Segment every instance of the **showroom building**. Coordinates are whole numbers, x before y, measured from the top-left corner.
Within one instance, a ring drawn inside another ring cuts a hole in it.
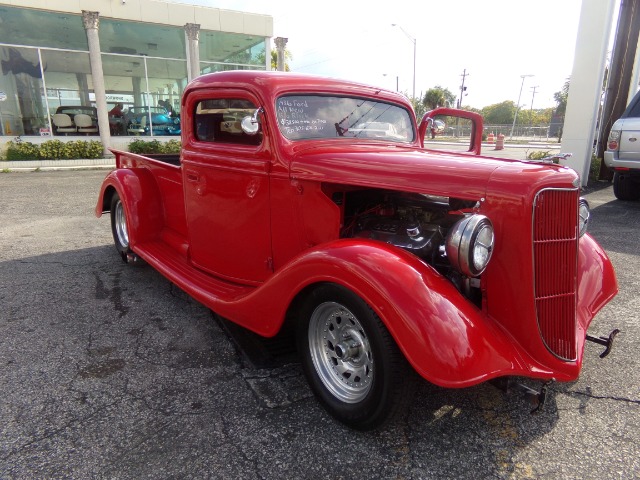
[[[188,81],[201,74],[232,69],[270,69],[270,54],[273,20],[271,16],[152,0],[9,0],[0,3],[0,134],[5,142],[16,136],[57,137],[85,134],[99,135],[105,147],[109,145],[111,136],[146,134],[153,136],[176,134],[179,130],[180,97]],[[74,117],[78,112],[88,114],[93,122],[83,129],[75,124]],[[160,128],[160,119],[172,119],[177,128]],[[61,127],[70,119],[72,124]]]

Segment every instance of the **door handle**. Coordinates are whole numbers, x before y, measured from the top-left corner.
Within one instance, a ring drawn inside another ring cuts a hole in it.
[[[191,182],[192,183],[197,183],[200,181],[200,177],[198,173],[196,171],[188,170],[185,172],[187,181]]]

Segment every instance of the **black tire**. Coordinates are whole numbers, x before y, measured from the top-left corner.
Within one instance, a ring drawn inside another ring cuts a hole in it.
[[[134,255],[129,245],[129,236],[125,210],[124,205],[117,192],[112,195],[110,210],[112,233],[116,248],[124,262],[128,264],[128,255]]]
[[[297,333],[297,343],[306,377],[313,391],[325,409],[338,420],[355,429],[370,430],[383,425],[403,409],[409,401],[412,372],[407,362],[379,317],[362,299],[349,290],[335,284],[324,284],[315,289],[306,300],[301,310]]]
[[[617,199],[625,201],[631,201],[640,199],[640,184],[636,183],[629,173],[614,172],[613,187],[614,194]]]

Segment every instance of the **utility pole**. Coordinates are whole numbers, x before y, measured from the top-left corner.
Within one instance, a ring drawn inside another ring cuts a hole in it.
[[[460,97],[458,101],[457,107],[459,110],[462,106],[462,100],[465,90],[466,92],[466,87],[464,86],[465,82],[466,76],[471,75],[467,73],[465,68],[462,75],[461,73],[462,81],[460,88]]]
[[[530,108],[530,112],[532,113],[533,105],[536,92],[537,88],[539,88],[539,86],[530,87],[530,88],[533,92],[532,93],[532,99]]]
[[[533,127],[533,105],[536,92],[537,88],[539,88],[539,86],[534,86],[529,88],[532,90],[532,99],[530,107],[530,127]],[[535,133],[533,134],[534,138],[535,138]]]
[[[525,78],[529,77],[533,77],[535,75],[529,74],[525,75],[521,75],[522,81],[515,112],[512,127],[510,134],[510,140],[512,140],[516,121],[519,108],[520,108],[520,102]]]

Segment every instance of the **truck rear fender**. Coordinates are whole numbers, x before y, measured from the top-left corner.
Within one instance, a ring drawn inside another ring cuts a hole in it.
[[[117,169],[110,172],[103,182],[95,211],[97,217],[110,210],[111,202],[114,193],[118,193],[125,207],[131,247],[135,249],[135,244],[155,238],[161,232],[163,225],[163,213],[161,196],[155,180],[151,172],[143,168],[138,169]]]
[[[304,253],[286,266],[256,292],[264,305],[253,304],[251,311],[268,311],[273,308],[273,299],[281,295],[282,290],[293,292],[290,305],[295,308],[307,292],[317,284],[329,282],[341,285],[351,290],[368,303],[381,319],[410,363],[419,374],[432,383],[446,387],[462,387],[472,385],[499,375],[524,373],[528,370],[515,348],[513,340],[488,317],[461,295],[447,279],[413,255],[386,244],[345,239],[333,242]],[[282,323],[270,326],[276,331],[261,333],[274,335]]]

